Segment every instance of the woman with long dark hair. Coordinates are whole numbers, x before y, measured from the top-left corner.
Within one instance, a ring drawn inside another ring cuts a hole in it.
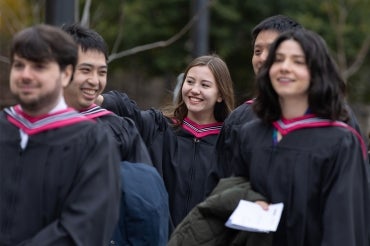
[[[344,122],[348,119],[345,100],[345,85],[323,39],[317,34],[308,30],[287,31],[280,35],[271,46],[267,59],[256,77],[257,95],[253,107],[258,118],[250,123],[245,125],[236,137],[236,146],[233,158],[230,162],[233,166],[235,175],[248,177],[253,189],[267,198],[270,203],[284,202],[284,209],[280,223],[274,235],[273,246],[316,246],[320,245],[335,246],[346,246],[350,245],[363,246],[369,245],[369,181],[366,148],[359,133]]]

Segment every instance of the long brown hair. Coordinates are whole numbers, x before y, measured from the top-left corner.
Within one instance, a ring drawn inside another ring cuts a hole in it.
[[[230,113],[234,108],[234,97],[233,84],[229,70],[226,64],[218,55],[213,54],[211,55],[206,55],[198,57],[191,61],[185,70],[181,85],[181,88],[187,76],[188,72],[192,67],[201,66],[206,66],[210,69],[213,74],[215,78],[217,87],[222,98],[222,102],[216,102],[214,109],[214,113],[215,119],[219,122],[223,122]],[[188,113],[188,109],[183,99],[181,89],[177,96],[174,106],[170,107],[166,107],[163,111],[164,115],[171,118],[175,120],[175,125],[177,126],[181,125],[184,119]]]

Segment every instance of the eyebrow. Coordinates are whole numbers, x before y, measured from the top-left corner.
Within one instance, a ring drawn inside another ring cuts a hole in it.
[[[104,68],[108,68],[108,65],[96,66],[90,63],[82,63],[78,64],[78,67],[84,66],[93,67]]]
[[[294,55],[289,55],[289,56],[293,56],[295,58],[305,58],[305,55],[303,54],[298,54],[300,55],[296,54],[298,55],[292,54]],[[279,52],[281,53],[277,52],[276,51],[275,56],[281,55],[279,56],[287,56],[285,53],[283,53]]]
[[[202,79],[201,82],[215,83],[213,82],[215,81],[205,80],[207,79]],[[185,77],[193,80],[196,80],[194,77],[190,76],[187,76]]]
[[[255,43],[253,47],[260,47],[271,46],[272,43],[268,42],[258,42],[260,43]]]

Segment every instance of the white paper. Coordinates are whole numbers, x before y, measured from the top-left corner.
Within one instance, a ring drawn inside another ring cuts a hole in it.
[[[267,210],[262,209],[262,207],[254,202],[250,202],[245,200],[240,200],[240,201],[237,207],[229,218],[225,225],[228,227],[240,230],[250,231],[265,232],[276,231],[280,220],[283,209],[283,203],[278,203],[269,205],[269,209]]]

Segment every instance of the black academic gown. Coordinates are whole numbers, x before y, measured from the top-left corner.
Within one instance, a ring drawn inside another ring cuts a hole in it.
[[[206,185],[212,190],[218,182],[208,175],[215,167],[215,146],[220,128],[221,128],[221,123],[200,126],[188,121],[189,125],[177,128],[173,127],[172,120],[164,116],[160,111],[152,109],[141,111],[134,102],[126,94],[113,91],[104,94],[104,102],[101,106],[121,116],[127,116],[134,120],[137,127],[149,150],[153,163],[163,178],[168,192],[171,215],[173,226],[176,226],[188,213],[193,207],[205,199],[206,195]]]
[[[80,121],[63,126],[63,122],[58,126],[30,135],[25,149],[21,149],[19,128],[9,122],[5,113],[1,111],[0,119],[0,246],[28,245],[43,246],[50,245],[93,245],[100,246],[108,244],[118,219],[120,192],[118,172],[119,154],[111,138],[102,127],[90,120]]]
[[[87,117],[95,120],[99,123],[105,126],[107,130],[111,133],[114,138],[117,145],[120,151],[122,161],[126,161],[134,163],[144,163],[152,165],[152,162],[146,146],[133,120],[127,117],[120,117],[112,112],[109,111],[96,105],[93,105],[87,109],[80,112]]]
[[[218,156],[217,161],[219,168],[216,174],[219,178],[223,178],[228,177],[232,175],[232,167],[228,166],[227,164],[232,156],[235,143],[234,142],[235,137],[239,134],[240,129],[244,124],[248,123],[257,118],[252,108],[252,99],[242,104],[232,111],[229,115],[225,120],[220,133],[216,146],[218,153],[223,153]]]
[[[151,158],[144,142],[133,120],[127,117],[121,117],[97,105],[91,105],[90,107],[79,112],[87,117],[94,120],[103,125],[114,138],[117,145],[120,151],[122,161],[119,166],[120,170],[121,186],[121,202],[120,217],[116,228],[109,245],[149,245],[164,245],[168,238],[168,228],[169,214],[168,195],[162,179],[152,164]]]
[[[302,122],[298,124],[298,119],[290,120],[291,125],[282,131],[284,136],[280,142],[273,144],[274,127],[257,120],[242,127],[235,143],[234,159],[230,161],[235,165],[235,175],[249,178],[253,189],[263,195],[272,203],[283,202],[284,206],[282,217],[277,230],[274,234],[274,246],[317,246],[321,245],[330,246],[369,246],[369,193],[366,158],[366,148],[363,143],[361,137],[347,126],[328,126]]]
[[[230,115],[225,119],[223,126],[221,130],[217,144],[217,149],[219,152],[223,152],[223,154],[219,156],[218,162],[220,166],[219,176],[224,177],[230,176],[230,171],[229,167],[225,165],[232,156],[233,152],[234,144],[234,138],[238,135],[241,128],[244,124],[247,124],[252,121],[258,119],[258,118],[253,110],[253,100],[247,100],[242,104],[232,111]],[[352,109],[347,104],[346,106],[348,111],[349,117],[347,124],[353,128],[360,134],[364,140],[365,144],[368,144],[368,139],[364,135],[361,130],[359,124],[355,115]]]

